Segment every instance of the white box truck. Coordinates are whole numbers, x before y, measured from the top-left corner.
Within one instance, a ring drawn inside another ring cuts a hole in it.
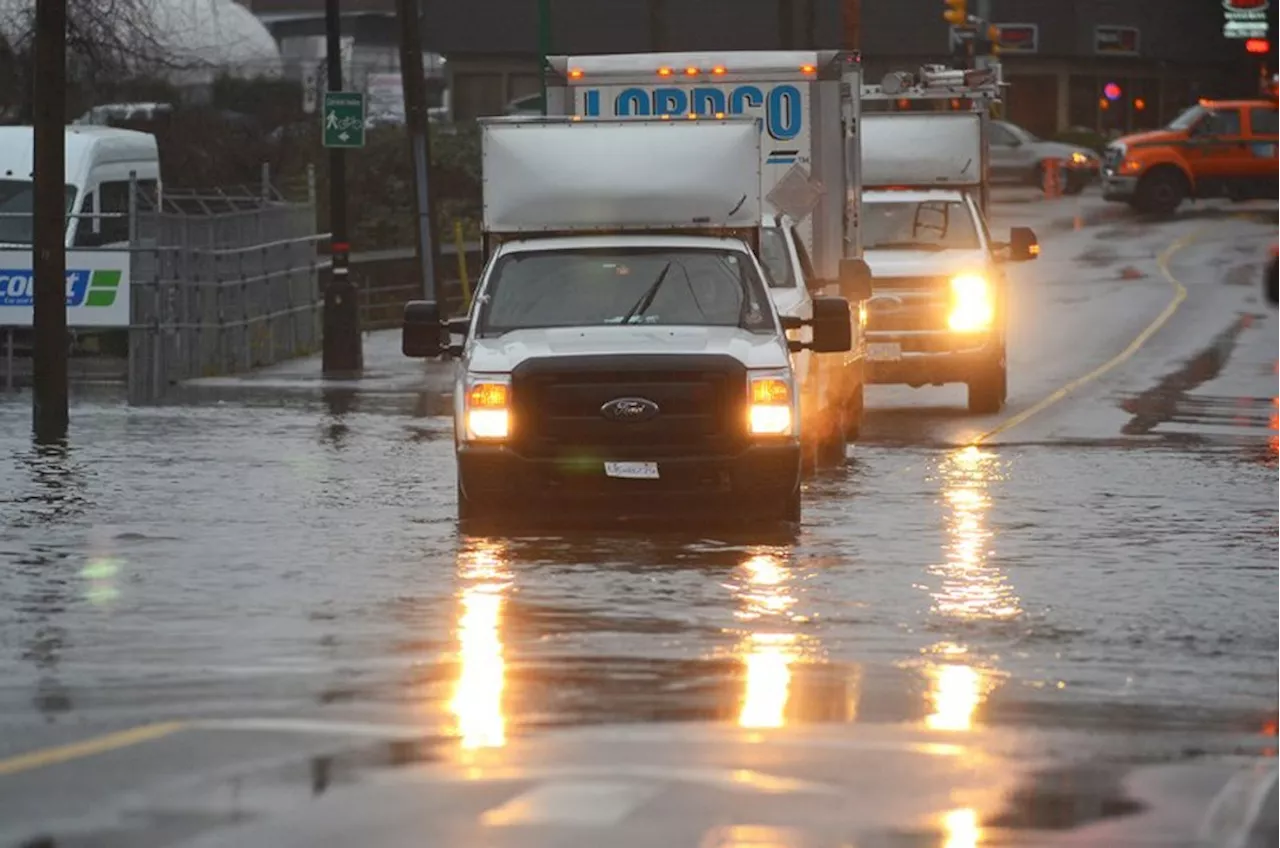
[[[765,273],[756,256],[763,216],[759,175],[760,134],[752,119],[696,121],[578,120],[563,118],[491,118],[481,121],[484,237],[488,256],[468,317],[442,324],[436,303],[412,302],[405,309],[403,349],[407,356],[430,357],[446,352],[459,358],[454,398],[459,517],[466,521],[566,515],[614,518],[697,516],[739,522],[799,520],[802,426],[790,353],[805,346],[821,352],[847,351],[852,342],[849,302],[841,298],[816,298],[809,321],[780,317],[768,294]],[[813,334],[810,342],[789,341],[785,333],[803,327]]]
[[[858,54],[838,51],[732,51],[716,53],[658,53],[548,57],[547,113],[592,118],[655,118],[661,120],[737,116],[758,118],[762,139],[760,155],[761,194],[767,204],[762,258],[769,273],[770,293],[782,314],[809,317],[812,295],[830,291],[844,296],[856,305],[870,297],[870,281],[850,265],[841,284],[841,260],[859,258],[856,228],[857,170],[848,168],[846,141],[856,127],[857,99],[862,77]],[[814,357],[801,352],[794,362],[804,388],[804,415],[813,439],[811,456],[818,465],[843,459],[845,438],[855,438],[861,425],[864,348],[861,309],[854,308],[853,347],[847,354]]]

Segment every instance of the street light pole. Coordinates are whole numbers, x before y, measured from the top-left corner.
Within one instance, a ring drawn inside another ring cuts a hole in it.
[[[67,219],[65,177],[66,76],[66,0],[41,0],[36,4],[33,145],[33,334],[33,431],[37,443],[56,443],[66,438],[69,425],[67,303],[65,237]]]
[[[363,361],[359,322],[359,311],[355,288],[350,279],[345,152],[341,147],[330,148],[330,185],[331,275],[324,294],[322,369],[324,376],[354,375],[362,371]],[[342,74],[340,0],[326,0],[325,9],[328,92],[343,91]]]
[[[416,249],[424,296],[432,298],[444,311],[446,302],[439,271],[441,263],[439,249],[437,219],[430,189],[431,157],[429,116],[426,98],[421,31],[420,0],[396,0],[401,35],[400,48],[401,73],[413,174],[415,183],[414,201]]]

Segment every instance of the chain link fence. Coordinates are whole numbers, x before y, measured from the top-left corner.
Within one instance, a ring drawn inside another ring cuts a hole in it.
[[[330,268],[329,258],[319,250],[329,235],[317,231],[313,187],[306,202],[289,202],[273,189],[265,177],[261,188],[239,187],[209,192],[163,192],[152,198],[135,190],[131,207],[131,315],[128,342],[128,395],[131,405],[160,402],[170,387],[189,379],[239,373],[318,351],[321,343],[322,286]]]

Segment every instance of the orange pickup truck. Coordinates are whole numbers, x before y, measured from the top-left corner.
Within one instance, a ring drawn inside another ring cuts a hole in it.
[[[1140,213],[1168,216],[1186,199],[1225,197],[1237,200],[1276,198],[1279,175],[1277,153],[1277,102],[1272,100],[1213,101],[1205,100],[1183,112],[1164,129],[1120,138],[1106,148],[1102,169],[1102,184],[1104,199],[1127,202]]]

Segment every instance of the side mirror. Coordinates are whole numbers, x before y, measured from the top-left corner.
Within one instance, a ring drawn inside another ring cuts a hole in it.
[[[1023,227],[1012,227],[1009,244],[1010,250],[1010,260],[1019,262],[1037,259],[1040,253],[1040,248],[1037,237],[1031,228]]]
[[[851,302],[856,302],[870,299],[872,295],[872,273],[868,264],[862,259],[850,259],[846,258],[839,261],[839,287],[841,296]]]
[[[837,353],[850,351],[853,346],[852,328],[853,320],[849,301],[842,297],[823,297],[814,299],[812,303],[813,318],[811,322],[813,330],[812,351],[819,353]]]
[[[430,301],[409,301],[404,308],[402,330],[402,354],[414,358],[429,358],[437,356],[443,352],[449,341],[441,322],[437,303]]]

